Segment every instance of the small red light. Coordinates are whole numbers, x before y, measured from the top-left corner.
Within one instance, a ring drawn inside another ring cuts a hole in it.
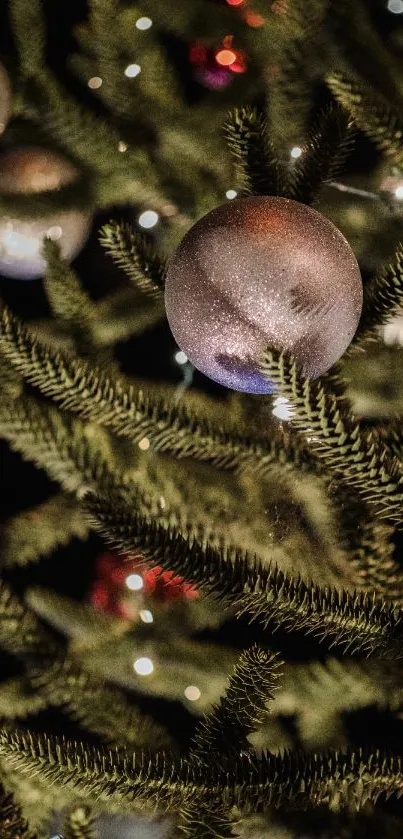
[[[223,66],[231,66],[236,62],[237,58],[236,54],[231,50],[226,49],[222,49],[217,52],[215,57],[217,62],[218,63]]]
[[[264,25],[266,19],[258,13],[249,10],[245,10],[244,14],[244,18],[246,22],[250,27],[254,28],[258,28]]]
[[[238,6],[242,5],[245,1],[246,0],[226,0],[227,4],[231,6]]]

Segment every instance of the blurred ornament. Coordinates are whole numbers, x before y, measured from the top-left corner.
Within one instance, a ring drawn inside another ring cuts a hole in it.
[[[200,84],[211,89],[218,89],[227,87],[231,82],[233,78],[233,74],[242,73],[246,71],[246,56],[243,50],[234,49],[232,43],[234,37],[230,35],[225,37],[218,48],[208,48],[202,43],[197,42],[191,45],[189,52],[189,59],[194,67],[194,77]]]
[[[99,557],[96,563],[96,575],[90,593],[90,601],[94,607],[109,614],[130,620],[141,620],[145,623],[153,623],[153,612],[146,606],[158,607],[167,607],[174,602],[192,600],[198,597],[197,589],[189,584],[184,582],[183,578],[177,576],[171,571],[164,571],[159,567],[149,567],[140,555],[136,558],[128,560],[110,552],[106,552]]]
[[[4,132],[11,115],[12,105],[11,87],[7,71],[2,63],[0,61],[0,135]]]
[[[45,262],[41,254],[43,238],[47,236],[60,242],[62,258],[72,260],[80,250],[87,238],[91,222],[91,215],[87,210],[73,209],[56,211],[51,215],[39,218],[35,216],[18,218],[8,214],[0,217],[0,273],[7,277],[27,280],[36,278],[42,275],[45,269]],[[34,147],[25,147],[7,152],[0,157],[0,193],[10,195],[28,195],[46,191],[53,192],[74,181],[77,176],[77,170],[70,162],[53,152]]]
[[[259,371],[261,352],[268,346],[289,351],[307,376],[317,378],[337,361],[350,343],[358,324],[362,305],[362,284],[358,264],[346,239],[330,221],[312,208],[295,201],[274,197],[247,197],[226,203],[204,216],[188,231],[168,265],[165,295],[167,317],[176,342],[196,368],[215,381],[233,389],[253,393],[270,393],[274,388]]]

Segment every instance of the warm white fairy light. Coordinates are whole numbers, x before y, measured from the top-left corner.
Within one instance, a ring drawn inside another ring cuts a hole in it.
[[[139,441],[138,446],[142,451],[145,451],[149,449],[150,447],[150,442],[148,438],[146,436]]]
[[[159,214],[152,210],[147,210],[142,212],[138,218],[138,222],[140,226],[146,229],[149,229],[153,227],[158,223],[159,219]]]
[[[403,198],[403,185],[401,185],[396,188],[394,193],[396,198],[400,200],[402,200]]]
[[[302,150],[299,146],[295,146],[291,149],[290,154],[291,158],[295,159],[299,158],[302,154]]]
[[[166,501],[164,497],[160,495],[159,502],[161,509],[164,509],[166,506]]]
[[[193,685],[188,685],[190,686],[187,686],[184,692],[185,697],[190,701],[196,701],[200,698],[201,694],[201,692],[198,687]]]
[[[135,63],[133,63],[128,65],[125,69],[124,73],[126,77],[130,78],[134,78],[140,74],[141,70],[141,66]]]
[[[54,241],[56,241],[61,238],[61,237],[63,233],[62,227],[58,225],[52,225],[46,232],[46,236]]]
[[[138,591],[142,589],[144,584],[143,579],[140,574],[133,573],[126,578],[125,583],[128,588],[133,591]]]
[[[91,89],[97,89],[101,87],[103,82],[101,77],[97,76],[94,76],[88,80],[88,87]]]
[[[292,416],[292,412],[289,400],[285,397],[278,396],[274,401],[272,411],[273,415],[282,420],[287,420]]]
[[[137,20],[135,25],[138,30],[144,31],[148,30],[153,24],[152,20],[148,17],[145,16],[141,17]]]
[[[186,355],[183,351],[177,351],[175,355],[175,360],[179,365],[183,365],[184,364],[188,361],[188,357]]]
[[[151,611],[147,609],[142,609],[144,610],[140,610],[139,615],[141,620],[145,623],[153,623],[154,620],[153,615]]]
[[[139,675],[144,676],[149,675],[153,672],[154,668],[153,662],[150,658],[146,657],[141,657],[136,659],[133,665],[135,672]]]
[[[237,196],[237,191],[233,189],[230,189],[226,191],[226,195],[227,199],[231,200],[236,198]]]
[[[118,146],[118,151],[122,153],[126,151],[128,147],[126,143],[122,141],[119,141]]]
[[[403,0],[388,0],[387,7],[387,8],[391,13],[396,14],[402,14],[403,12]]]

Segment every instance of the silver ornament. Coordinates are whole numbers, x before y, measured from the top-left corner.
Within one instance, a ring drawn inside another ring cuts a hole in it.
[[[0,216],[0,272],[3,276],[25,280],[35,279],[43,274],[47,267],[42,255],[43,240],[45,236],[59,241],[62,257],[71,261],[81,249],[88,236],[91,224],[91,214],[87,211],[73,208],[58,211],[49,216],[28,218],[19,218],[9,215]],[[0,157],[0,191],[4,194],[32,194],[44,191],[54,191],[71,182],[77,177],[77,171],[73,165],[58,154],[35,147],[28,147],[9,151]]]
[[[11,88],[8,74],[3,64],[0,61],[0,135],[4,132],[11,115],[12,105],[12,99]]]
[[[215,381],[236,390],[252,393],[270,393],[274,388],[261,374],[258,366],[263,349],[268,346],[291,352],[306,376],[316,378],[327,370],[338,360],[350,343],[358,324],[362,306],[362,285],[360,271],[352,250],[342,234],[328,219],[312,208],[292,200],[274,197],[249,197],[233,201],[219,207],[204,216],[188,231],[168,265],[165,296],[167,318],[176,342],[196,368]]]

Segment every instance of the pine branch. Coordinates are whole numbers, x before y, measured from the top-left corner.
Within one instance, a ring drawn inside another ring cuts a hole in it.
[[[309,442],[312,449],[323,462],[329,472],[333,472],[340,481],[353,488],[365,503],[370,504],[379,516],[394,523],[401,523],[403,504],[403,473],[399,462],[391,457],[376,435],[369,430],[362,429],[351,413],[347,402],[340,399],[327,389],[321,380],[311,381],[298,374],[295,364],[285,355],[267,349],[261,366],[262,372],[277,385],[281,394],[289,400],[293,408],[292,424]]]
[[[2,787],[0,787],[0,831],[1,839],[35,839],[35,837],[30,829],[28,824],[22,816],[20,807],[15,803],[12,795],[8,795]]]
[[[350,125],[346,113],[339,107],[333,104],[324,110],[313,129],[303,150],[303,154],[296,162],[291,175],[288,190],[289,197],[307,204],[312,204],[317,198],[323,185],[334,177],[342,164],[349,150],[350,142]]]
[[[77,275],[67,262],[61,258],[59,245],[50,239],[46,239],[43,248],[43,254],[47,263],[47,269],[44,280],[46,294],[54,314],[60,321],[65,323],[75,340],[79,354],[84,355],[94,351],[94,344],[96,320],[96,307],[82,286]]]
[[[247,738],[263,720],[267,711],[266,705],[273,697],[273,691],[277,688],[278,670],[280,663],[279,656],[262,649],[256,645],[244,652],[234,670],[225,695],[221,700],[199,724],[194,735],[191,754],[199,756],[207,760],[212,751],[236,756],[240,752],[252,750]]]
[[[131,286],[117,289],[97,302],[96,343],[101,347],[115,345],[145,331],[165,316],[165,310],[162,295],[159,299],[139,293],[135,288]]]
[[[359,325],[352,346],[362,343],[366,338],[370,337],[376,327],[385,323],[399,311],[403,303],[403,244],[399,244],[391,262],[385,266],[381,272],[364,285],[363,307]]]
[[[10,14],[14,40],[18,50],[19,68],[21,75],[28,77],[33,76],[43,67],[45,56],[45,44],[46,40],[45,23],[45,16],[41,0],[10,0]]]
[[[263,472],[275,462],[287,467],[315,468],[315,464],[306,447],[279,429],[260,439],[240,434],[234,429],[216,428],[206,419],[200,419],[185,408],[148,397],[120,381],[112,381],[102,370],[61,353],[56,353],[36,338],[32,337],[16,316],[5,310],[0,341],[4,352],[19,372],[46,395],[52,397],[64,408],[77,413],[83,417],[110,427],[114,432],[138,443],[146,435],[155,451],[172,453],[177,457],[190,457],[213,464],[220,468],[231,469],[238,468],[248,462],[253,462]]]
[[[403,164],[403,122],[398,112],[393,109],[382,95],[373,91],[368,91],[364,84],[353,79],[348,79],[339,73],[333,73],[328,76],[327,82],[335,97],[348,112],[357,125],[375,144],[387,157],[392,157],[397,164]]]
[[[26,607],[12,592],[5,582],[0,582],[0,646],[7,651],[17,656],[27,659],[38,657],[51,658],[55,651],[54,640],[33,612]]]
[[[145,236],[133,230],[129,224],[112,220],[108,224],[104,225],[100,232],[100,242],[111,256],[113,260],[126,274],[136,287],[143,293],[155,298],[159,298],[164,288],[165,263],[159,256],[154,247]]]
[[[249,107],[235,110],[230,114],[225,126],[226,140],[233,157],[243,194],[250,195],[285,195],[287,174],[277,159],[270,141],[267,122],[264,114],[258,112],[256,108]]]
[[[99,835],[95,825],[95,816],[88,807],[81,806],[77,806],[68,816],[64,825],[63,832],[64,839],[98,839]]]
[[[0,717],[10,720],[19,719],[23,719],[29,716],[33,716],[44,710],[48,705],[47,699],[39,694],[32,686],[27,677],[16,677],[0,683]]]
[[[401,757],[385,755],[378,751],[370,754],[360,750],[343,754],[332,752],[326,755],[309,755],[286,753],[280,756],[263,753],[262,758],[240,757],[235,761],[211,762],[207,784],[205,764],[191,765],[185,760],[175,762],[161,753],[154,756],[109,751],[22,730],[3,729],[0,734],[0,754],[5,764],[24,774],[36,774],[38,780],[72,789],[80,796],[104,802],[114,802],[121,807],[132,804],[153,804],[171,811],[188,806],[195,801],[208,805],[219,798],[225,807],[238,806],[242,813],[263,812],[283,805],[298,809],[325,804],[332,808],[336,803],[340,808],[347,805],[359,810],[366,802],[375,804],[380,795],[401,795],[403,790],[403,766]]]
[[[77,502],[68,495],[62,493],[52,497],[36,507],[22,512],[7,520],[3,525],[0,538],[0,563],[3,567],[28,564],[37,561],[53,552],[56,548],[67,545],[72,538],[86,539],[89,531],[88,525]]]
[[[246,614],[250,620],[256,620],[265,627],[282,627],[315,635],[319,640],[340,645],[351,652],[359,651],[366,655],[377,653],[394,658],[401,654],[399,637],[403,630],[401,612],[365,593],[350,594],[330,588],[323,589],[300,578],[294,579],[276,567],[264,565],[256,558],[235,550],[220,550],[208,545],[204,548],[194,539],[190,541],[172,527],[168,529],[134,512],[132,507],[116,496],[100,497],[87,495],[87,506],[94,519],[94,525],[115,548],[142,554],[148,561],[172,570],[190,583],[227,604],[237,608],[239,614]]]

